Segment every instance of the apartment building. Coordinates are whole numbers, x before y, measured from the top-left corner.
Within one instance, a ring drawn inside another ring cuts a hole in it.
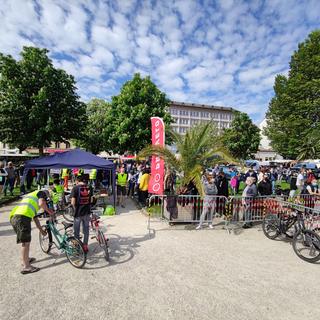
[[[171,125],[174,131],[183,134],[190,128],[195,125],[199,123],[203,123],[213,121],[216,125],[219,130],[230,127],[230,124],[233,118],[233,109],[230,107],[223,107],[211,105],[198,104],[192,103],[188,103],[172,101],[169,107],[169,111],[175,122]]]

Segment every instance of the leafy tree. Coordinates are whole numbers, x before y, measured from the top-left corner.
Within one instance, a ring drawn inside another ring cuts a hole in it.
[[[93,99],[87,103],[86,108],[87,119],[88,119],[86,127],[83,132],[81,139],[77,140],[76,144],[81,146],[95,154],[105,150],[106,141],[105,140],[105,129],[107,126],[107,115],[110,110],[111,104],[101,99]]]
[[[291,58],[289,76],[277,75],[274,87],[275,95],[270,102],[267,114],[267,127],[265,131],[275,151],[279,152],[284,157],[293,159],[310,157],[315,158],[320,158],[320,56],[320,29],[311,33],[303,43],[299,44],[298,49]]]
[[[52,141],[57,142],[64,142],[70,139],[77,138],[81,133],[81,129],[86,122],[85,105],[79,101],[79,97],[76,93],[75,80],[63,70],[54,68],[51,60],[47,56],[49,50],[30,47],[23,47],[21,54],[21,60],[17,61],[12,57],[0,54],[0,140],[9,144],[18,146],[20,150],[24,150],[27,146],[38,147],[40,154],[43,153],[43,148],[50,145]]]
[[[233,157],[244,160],[252,157],[258,150],[261,138],[260,133],[260,129],[255,125],[247,114],[239,111],[234,111],[234,117],[231,123],[230,128],[224,130],[222,136],[222,140],[226,147],[229,151]]]
[[[211,122],[204,124],[199,124],[189,129],[184,136],[169,130],[176,147],[178,155],[175,154],[166,147],[152,145],[145,148],[139,153],[139,156],[146,156],[157,155],[164,159],[166,165],[171,167],[177,171],[182,177],[181,185],[186,185],[190,182],[193,181],[198,190],[200,195],[204,195],[203,186],[201,182],[202,173],[204,169],[213,165],[218,161],[222,159],[227,162],[235,162],[235,160],[223,146],[222,142],[217,129]]]
[[[124,84],[119,95],[112,97],[111,108],[107,115],[107,126],[105,132],[106,146],[107,150],[122,154],[128,151],[132,153],[138,152],[145,146],[149,144],[151,139],[151,124],[150,117],[155,116],[160,116],[168,127],[173,120],[167,110],[169,102],[164,93],[159,90],[149,77],[141,78],[140,74],[135,74],[133,79]],[[166,143],[169,142],[167,138]]]

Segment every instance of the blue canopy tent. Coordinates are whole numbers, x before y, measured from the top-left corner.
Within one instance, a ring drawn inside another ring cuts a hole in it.
[[[115,182],[116,166],[112,161],[104,159],[93,154],[79,149],[75,149],[73,150],[55,154],[51,156],[47,156],[31,160],[25,162],[25,166],[24,175],[26,175],[29,169],[61,169],[66,168],[70,169],[77,168],[87,169],[108,170],[112,173],[113,195],[114,205],[115,207],[116,195]]]

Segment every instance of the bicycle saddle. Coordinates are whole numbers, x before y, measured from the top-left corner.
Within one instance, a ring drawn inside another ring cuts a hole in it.
[[[65,230],[73,226],[73,223],[68,223],[64,221],[62,221],[62,223],[64,227]]]

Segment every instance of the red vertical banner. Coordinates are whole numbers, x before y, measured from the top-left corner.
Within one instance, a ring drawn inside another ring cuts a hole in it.
[[[148,193],[162,195],[164,191],[164,160],[157,156],[152,156],[151,167],[151,175],[148,188]],[[151,117],[151,127],[152,141],[152,145],[165,146],[165,128],[164,123],[162,119],[158,117]]]

